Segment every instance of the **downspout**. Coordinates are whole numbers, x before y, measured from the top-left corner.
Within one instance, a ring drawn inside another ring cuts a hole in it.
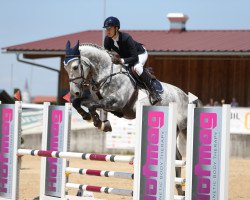
[[[20,54],[17,53],[16,55],[17,57],[17,61],[27,64],[39,67],[45,69],[53,71],[58,73],[58,82],[57,97],[57,101],[59,104],[59,98],[60,100],[59,96],[60,86],[60,70],[55,69],[51,67],[44,65],[35,63],[20,59]]]

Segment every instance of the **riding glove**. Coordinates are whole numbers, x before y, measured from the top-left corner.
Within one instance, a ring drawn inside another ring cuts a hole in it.
[[[117,56],[113,56],[112,61],[114,64],[122,64],[122,62],[121,58]]]

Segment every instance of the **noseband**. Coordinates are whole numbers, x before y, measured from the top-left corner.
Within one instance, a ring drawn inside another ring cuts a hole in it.
[[[68,61],[70,62],[74,60],[78,59],[80,64],[79,63],[80,71],[80,76],[73,78],[69,78],[69,82],[71,82],[81,87],[84,86],[89,86],[91,83],[92,76],[92,72],[90,70],[90,72],[85,79],[84,74],[83,65],[80,61],[80,56],[77,56]],[[86,66],[90,68],[91,68],[91,64],[90,66],[87,62],[83,61]],[[79,79],[81,80],[80,83],[77,83],[76,80],[80,80]]]

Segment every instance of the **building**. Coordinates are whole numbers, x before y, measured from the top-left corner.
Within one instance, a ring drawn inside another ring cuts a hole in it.
[[[211,97],[219,101],[223,98],[228,104],[234,96],[238,101],[240,106],[250,106],[250,80],[249,76],[250,72],[250,30],[188,30],[186,27],[187,16],[182,14],[169,14],[168,18],[170,21],[170,28],[165,30],[127,30],[135,39],[145,45],[149,53],[148,61],[146,65],[153,67],[155,74],[160,80],[177,86],[187,92],[191,92],[197,96],[206,104]],[[78,40],[82,43],[94,43],[100,45],[102,44],[102,30],[89,30],[71,34],[65,35],[3,48],[3,52],[9,53],[22,54],[24,59],[29,59],[59,57],[61,58],[59,76],[59,96],[61,97],[67,93],[69,87],[67,74],[63,66],[65,44],[69,39],[73,45]],[[17,57],[20,62],[26,62],[19,57]]]
[[[37,104],[41,104],[45,102],[55,103],[57,100],[58,99],[54,96],[36,96],[33,98],[32,99],[31,103]]]

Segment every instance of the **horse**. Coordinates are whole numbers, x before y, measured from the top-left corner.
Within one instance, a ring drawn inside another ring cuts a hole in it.
[[[72,105],[85,120],[93,120],[94,126],[95,126],[104,131],[111,131],[112,129],[110,122],[101,120],[96,110],[99,109],[115,114],[116,116],[128,119],[134,119],[136,116],[136,106],[139,101],[144,105],[151,105],[152,101],[145,90],[140,90],[133,83],[129,74],[123,65],[116,65],[112,63],[112,57],[113,55],[102,47],[95,44],[87,43],[79,45],[79,41],[72,49],[69,40],[66,45],[66,51],[64,65],[69,77],[70,88],[70,92],[75,98]],[[186,133],[187,123],[187,109],[189,101],[188,95],[178,87],[167,83],[161,82],[163,92],[161,95],[162,100],[156,103],[155,105],[164,106],[168,106],[170,102],[176,102],[177,106],[177,124],[178,132]],[[177,159],[181,159],[182,157],[177,147]],[[88,108],[88,112],[81,108],[81,104]],[[182,194],[181,187],[177,188],[179,194]],[[180,169],[176,171],[177,176],[180,176]]]

